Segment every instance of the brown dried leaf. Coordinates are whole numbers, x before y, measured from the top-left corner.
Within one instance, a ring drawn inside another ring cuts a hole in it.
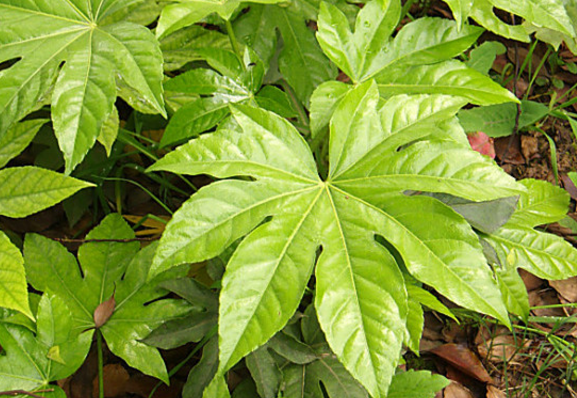
[[[475,398],[472,394],[467,388],[456,382],[451,382],[451,384],[444,389],[444,398]]]
[[[503,163],[507,163],[517,165],[521,165],[525,164],[525,160],[522,155],[521,152],[519,134],[514,135],[505,137],[499,137],[494,140],[494,144],[496,155],[501,161]]]
[[[126,387],[130,377],[126,369],[121,364],[108,364],[103,367],[104,391],[104,396],[107,398],[111,398],[123,395],[127,393]],[[93,381],[93,397],[98,397],[98,378],[96,377]]]
[[[113,292],[113,295],[107,300],[98,305],[94,312],[93,317],[96,329],[102,327],[108,320],[114,312],[115,307],[116,303]]]
[[[484,327],[480,328],[475,339],[475,343],[480,356],[494,363],[509,362],[513,360],[518,362],[522,361],[521,357],[518,355],[524,344],[524,340],[521,340],[519,335],[516,339],[507,328],[500,327],[492,331]]]
[[[571,303],[577,303],[577,277],[573,277],[568,279],[562,280],[553,281],[549,281],[549,285],[555,289],[564,299]]]
[[[521,149],[523,156],[527,162],[532,159],[539,154],[539,142],[537,138],[532,136],[523,135],[520,139],[521,141]]]
[[[507,398],[507,396],[504,391],[502,391],[495,387],[491,385],[488,385],[487,388],[487,398]]]
[[[463,345],[457,344],[445,344],[430,351],[440,357],[464,373],[482,382],[491,383],[492,379],[477,356],[470,349]]]
[[[529,291],[539,288],[543,284],[543,280],[535,276],[527,271],[523,269],[519,268],[518,271],[520,276],[524,283],[528,292]]]

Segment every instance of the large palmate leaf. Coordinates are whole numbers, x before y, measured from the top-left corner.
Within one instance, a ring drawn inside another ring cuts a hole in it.
[[[388,39],[397,20],[400,5],[397,0],[370,2],[357,16],[355,34],[351,33],[345,15],[337,8],[328,4],[323,5],[319,18],[318,40],[328,57],[356,82],[362,82],[374,76],[379,85],[379,91],[384,99],[399,94],[440,94],[462,97],[473,104],[500,104],[506,102],[518,102],[515,96],[483,74],[452,58],[460,54],[473,44],[482,32],[479,28],[467,25],[461,29],[454,21],[437,18],[422,18],[405,25],[393,40]],[[317,87],[311,98],[311,131],[314,136],[327,125],[336,107],[351,86],[339,82],[327,82]],[[390,18],[395,22],[392,26]]]
[[[0,391],[19,390],[26,390],[30,391],[49,388],[61,391],[58,387],[48,383],[67,377],[76,371],[84,361],[89,350],[93,332],[89,331],[81,334],[72,333],[72,315],[66,303],[57,296],[46,293],[41,298],[38,308],[36,330],[36,335],[26,327],[5,322],[0,313],[0,345],[3,349],[3,355],[0,355]]]
[[[36,290],[52,292],[67,302],[72,318],[72,333],[77,333],[95,326],[94,312],[101,303],[114,296],[116,303],[113,314],[100,329],[111,351],[129,364],[145,373],[168,381],[165,365],[157,350],[141,342],[152,330],[164,322],[184,315],[191,308],[181,300],[168,299],[157,300],[167,292],[156,287],[159,281],[181,275],[187,271],[178,268],[147,283],[146,278],[155,248],[153,244],[139,251],[139,243],[130,241],[134,236],[133,231],[119,215],[113,213],[87,235],[87,239],[105,239],[101,242],[92,242],[82,245],[78,251],[79,266],[74,256],[58,243],[38,235],[27,235],[24,244],[24,258],[28,280]]]
[[[275,114],[239,105],[215,133],[188,142],[150,168],[188,174],[208,174],[220,178],[248,176],[252,179],[229,179],[203,187],[176,212],[161,240],[149,277],[182,263],[201,261],[215,256],[244,236],[227,265],[222,282],[219,317],[219,369],[216,380],[220,380],[224,372],[279,331],[295,312],[315,266],[316,286],[315,307],[329,346],[345,367],[374,397],[385,397],[406,336],[407,294],[403,276],[392,254],[375,239],[380,236],[399,252],[409,273],[459,304],[509,322],[501,295],[473,229],[461,216],[435,198],[404,195],[406,190],[442,192],[472,200],[488,200],[515,195],[524,189],[488,159],[472,151],[445,128],[464,101],[444,96],[396,96],[380,105],[377,84],[370,80],[350,91],[339,104],[331,121],[330,164],[328,179],[320,179],[311,151],[292,125]],[[216,381],[209,391],[218,390]]]
[[[142,1],[127,0],[117,1],[110,0],[65,2],[49,0],[39,2],[30,0],[0,0],[0,62],[18,60],[0,74],[0,138],[6,133],[9,127],[30,112],[50,101],[55,133],[66,162],[66,170],[69,174],[83,158],[96,141],[113,110],[118,88],[122,97],[139,110],[146,109],[152,112],[165,114],[162,93],[162,57],[159,46],[152,33],[145,27],[128,21],[130,16],[121,10],[130,11]]]

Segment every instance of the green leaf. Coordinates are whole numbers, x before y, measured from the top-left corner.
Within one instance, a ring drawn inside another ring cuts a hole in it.
[[[515,266],[523,268],[540,278],[550,280],[556,280],[565,279],[577,275],[577,254],[570,244],[558,236],[538,231],[531,228],[510,223],[504,226],[496,232],[485,238],[494,248],[503,264],[511,251],[515,250],[517,260]]]
[[[202,356],[200,360],[190,371],[186,382],[183,388],[182,394],[183,398],[201,398],[203,395],[203,391],[209,384],[216,374],[218,366],[218,337],[212,337],[203,348]]]
[[[4,233],[0,231],[0,307],[13,309],[21,312],[34,321],[34,317],[30,308],[28,297],[28,292],[23,259],[21,254],[17,247],[13,245],[9,239]]]
[[[99,8],[94,13],[86,0],[77,2],[73,5],[61,5],[53,0],[38,4],[29,1],[1,0],[0,9],[0,62],[18,58],[20,60],[3,72],[0,79],[0,137],[14,123],[46,102],[53,85],[52,104],[52,116],[56,136],[66,161],[66,170],[68,174],[78,165],[95,142],[112,111],[118,87],[123,84],[133,90],[139,101],[146,104],[155,112],[165,115],[162,94],[162,57],[158,44],[149,30],[142,26],[120,20],[110,24],[103,22],[109,7]],[[122,0],[113,9],[135,3],[130,0]],[[63,60],[64,66],[58,69]]]
[[[120,122],[119,118],[118,111],[115,106],[113,109],[109,117],[106,122],[102,126],[101,131],[97,139],[104,147],[106,151],[107,156],[110,156],[112,148],[112,146],[116,140],[118,133]]]
[[[519,102],[513,94],[496,83],[490,78],[456,60],[450,60],[430,65],[403,66],[396,70],[387,69],[385,73],[378,75],[376,79],[379,85],[379,90],[382,96],[386,98],[396,94],[441,94],[464,97],[470,102],[477,105],[499,104],[503,102]]]
[[[572,21],[564,7],[562,2],[556,1],[534,0],[487,0],[495,7],[516,14],[538,26],[556,30],[569,36],[575,36],[575,32],[573,28]]]
[[[466,62],[467,66],[487,76],[492,67],[497,55],[504,54],[507,48],[502,43],[495,41],[486,41],[471,51],[469,60]]]
[[[481,34],[483,30],[477,27],[466,25],[460,30],[455,21],[445,19],[424,17],[416,20],[404,26],[392,41],[385,46],[385,56],[382,62],[382,67],[387,67],[383,73],[388,69],[398,70],[402,65],[406,66],[430,64],[448,60],[460,54],[473,44]]]
[[[16,167],[0,170],[0,214],[5,216],[18,218],[27,216],[54,205],[81,189],[93,186],[93,184],[57,173],[49,170],[31,166],[26,166],[22,167]]]
[[[409,295],[407,319],[406,323],[407,333],[405,343],[410,350],[417,354],[419,353],[419,347],[424,325],[424,312],[420,303]]]
[[[274,20],[271,16],[271,7],[255,4],[251,4],[250,10],[235,20],[233,25],[235,33],[239,40],[246,45],[251,47],[267,66],[270,65],[271,61],[276,49],[277,44],[276,25]]]
[[[474,132],[481,131],[491,137],[499,137],[511,135],[516,124],[518,108],[516,104],[508,103],[487,106],[465,110],[460,110],[458,116],[466,132]],[[549,113],[549,109],[543,104],[531,101],[522,100],[520,105],[521,107],[521,113],[517,122],[519,128],[524,128],[542,119]]]
[[[46,119],[35,119],[14,124],[7,130],[5,134],[0,134],[0,168],[4,167],[11,159],[18,155],[28,146],[42,126],[49,120]]]
[[[525,190],[491,161],[469,149],[453,116],[465,101],[444,96],[396,96],[380,106],[377,85],[371,81],[353,88],[339,104],[331,120],[330,173],[326,181],[321,180],[310,149],[292,124],[268,111],[239,105],[214,133],[191,140],[149,168],[187,174],[207,174],[228,180],[213,183],[199,190],[175,213],[160,242],[149,278],[178,264],[199,262],[217,256],[234,243],[240,241],[227,265],[222,281],[219,312],[219,369],[213,382],[205,392],[205,397],[225,395],[221,377],[243,357],[259,348],[284,327],[296,310],[314,269],[316,286],[314,307],[330,348],[347,371],[374,397],[386,397],[407,333],[408,296],[400,266],[385,246],[395,248],[411,275],[462,306],[493,316],[508,325],[508,316],[499,289],[484,256],[478,237],[465,219],[435,198],[406,195],[407,190],[449,193],[473,200],[491,200],[514,195]],[[304,368],[297,366],[291,384],[303,386]],[[306,343],[319,334],[309,331],[311,319],[302,329]],[[343,388],[335,382],[327,390],[336,397]]]
[[[478,23],[485,28],[503,37],[523,42],[530,42],[530,38],[526,29],[526,28],[520,25],[510,25],[504,22],[494,13],[493,4],[488,0],[473,0],[470,16]]]
[[[356,83],[367,79],[383,68],[385,55],[382,50],[397,24],[400,17],[401,6],[399,0],[374,0],[367,3],[357,15],[354,34],[351,32],[346,15],[336,7],[326,2],[321,3],[318,24],[317,38],[326,55],[346,74]]]
[[[214,0],[180,0],[163,8],[156,30],[157,37],[161,38],[184,27],[189,26],[200,21],[207,16],[213,13],[216,13],[225,20],[229,20],[232,15],[241,4],[241,0],[226,0],[222,1]],[[273,4],[279,2],[279,0],[256,0],[251,3]]]
[[[321,382],[330,398],[338,398],[342,397],[351,398],[367,398],[368,394],[363,388],[347,371],[337,359],[326,344],[322,344],[315,349],[316,353],[319,358],[318,360],[306,365],[298,365],[292,364],[283,369],[283,397],[288,398],[303,398],[307,397],[318,398],[322,398],[325,396],[321,387]]]
[[[437,392],[441,390],[451,382],[441,375],[433,374],[427,371],[419,371],[409,370],[409,371],[396,374],[393,379],[389,393],[388,398],[411,398],[415,397],[424,398],[433,398]]]
[[[564,218],[569,208],[570,196],[566,190],[555,186],[545,181],[530,179],[526,179],[519,182],[527,188],[527,193],[521,195],[519,201],[517,209],[511,218],[511,222],[522,226],[531,227],[556,222]]]
[[[493,267],[508,311],[521,317],[525,320],[527,320],[530,312],[530,308],[527,290],[525,284],[517,271],[516,262],[516,251],[512,250],[507,257],[506,261],[498,267],[498,265]]]
[[[282,332],[278,332],[266,345],[277,353],[291,362],[297,364],[307,364],[317,359],[317,356],[311,347],[294,338]]]
[[[263,398],[276,398],[281,381],[281,372],[277,366],[272,356],[265,347],[261,347],[246,357],[246,364],[252,377],[256,384],[256,388],[259,396]]]
[[[278,6],[270,6],[270,17],[273,18],[283,38],[284,46],[279,56],[279,69],[283,76],[295,91],[296,95],[301,102],[307,106],[314,88],[324,82],[335,78],[337,74],[336,68],[330,62],[323,53],[311,30],[307,28],[305,21],[302,17]]]
[[[449,317],[456,321],[458,321],[454,314],[432,294],[426,290],[415,285],[411,284],[407,284],[407,290],[410,298],[416,301],[422,305],[427,307],[430,309],[440,313]]]
[[[444,0],[450,8],[456,21],[458,26],[462,28],[464,24],[469,16],[472,5],[472,0]]]
[[[217,31],[203,28],[197,25],[193,25],[166,36],[160,40],[160,46],[164,59],[164,67],[165,71],[174,71],[180,69],[187,63],[203,59],[199,50],[207,48],[218,48],[226,50],[232,50],[229,38],[225,35]]]
[[[183,345],[190,342],[194,342],[198,343],[204,337],[217,325],[218,309],[218,298],[216,294],[192,279],[188,278],[180,278],[182,279],[168,280],[160,283],[159,287],[166,289],[183,297],[196,308],[192,312],[183,317],[166,322],[152,332],[142,341],[146,344],[165,349],[172,349]]]
[[[274,86],[267,85],[261,89],[255,98],[256,101],[261,108],[274,112],[286,118],[292,118],[297,116],[297,112],[295,109],[293,104],[287,94]]]
[[[67,377],[74,373],[83,363],[89,350],[93,332],[89,331],[79,335],[76,333],[69,337],[71,322],[71,314],[64,301],[52,295],[45,293],[40,301],[37,316],[37,334],[24,327],[11,324],[0,321],[0,344],[3,348],[3,353],[0,357],[0,390],[32,390],[49,387],[49,382],[59,380]],[[64,363],[59,363],[48,358],[49,351],[53,346],[58,346]]]
[[[317,136],[321,130],[328,126],[330,121],[340,101],[341,101],[351,88],[352,87],[342,82],[334,81],[330,81],[322,84],[316,88],[311,97],[310,108],[310,121],[311,133],[313,137]]]
[[[165,365],[157,350],[139,341],[164,322],[182,316],[191,309],[180,300],[169,299],[157,300],[165,295],[165,291],[156,287],[157,283],[183,274],[186,270],[178,268],[148,283],[146,279],[156,245],[150,245],[138,252],[138,242],[122,242],[122,240],[134,238],[134,234],[131,229],[119,215],[113,213],[87,235],[87,239],[117,239],[119,242],[92,242],[82,245],[78,252],[80,267],[73,256],[60,244],[38,235],[27,235],[24,247],[25,265],[29,281],[36,290],[53,292],[68,304],[73,321],[72,329],[76,334],[94,326],[93,314],[98,305],[110,298],[114,294],[116,304],[113,314],[100,329],[111,351],[132,366],[147,374],[168,382]]]

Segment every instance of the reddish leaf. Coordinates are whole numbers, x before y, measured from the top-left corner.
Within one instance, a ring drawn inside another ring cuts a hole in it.
[[[455,344],[445,344],[430,351],[440,357],[464,373],[482,382],[491,383],[492,379],[476,355],[469,349],[463,345]]]
[[[468,139],[471,146],[474,150],[482,154],[491,157],[493,160],[496,156],[493,138],[490,137],[486,134],[482,132],[473,133],[468,135]]]

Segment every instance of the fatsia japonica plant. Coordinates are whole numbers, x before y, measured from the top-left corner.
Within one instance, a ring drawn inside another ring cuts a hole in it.
[[[287,324],[297,309],[307,286],[314,286],[314,308],[328,345],[351,375],[358,380],[372,397],[386,397],[404,343],[416,350],[423,325],[418,284],[426,284],[462,307],[490,315],[509,326],[508,310],[523,316],[526,311],[515,268],[521,266],[536,274],[558,279],[576,274],[577,252],[563,240],[532,229],[560,216],[545,209],[550,205],[567,212],[566,194],[555,205],[546,198],[560,198],[554,188],[536,183],[518,183],[488,159],[470,149],[454,114],[468,102],[482,105],[517,100],[483,75],[452,59],[470,46],[482,32],[479,28],[427,17],[405,25],[392,40],[391,36],[401,15],[398,1],[371,1],[359,12],[352,30],[345,14],[332,4],[320,3],[317,38],[325,54],[349,77],[353,84],[331,81],[319,85],[310,100],[312,134],[317,136],[328,130],[328,170],[319,167],[326,159],[314,156],[308,144],[289,121],[269,111],[241,104],[231,106],[232,115],[219,124],[217,131],[193,140],[171,152],[149,169],[193,175],[206,174],[225,179],[202,188],[186,202],[167,225],[151,269],[151,277],[175,265],[208,260],[240,240],[223,273],[218,326],[218,366],[212,383],[205,389],[204,397],[225,397],[229,394],[223,376],[240,360],[264,344]],[[494,213],[500,217],[474,217]]]

